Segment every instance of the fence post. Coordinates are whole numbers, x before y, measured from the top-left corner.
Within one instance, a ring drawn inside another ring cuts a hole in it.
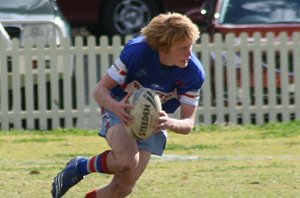
[[[295,119],[300,119],[300,76],[295,74],[300,74],[300,34],[299,32],[295,32],[292,37],[292,46],[293,64],[293,69],[292,71],[294,72],[293,79],[294,89],[295,107]]]
[[[0,39],[0,129],[4,130],[8,130],[9,128],[9,114],[8,116],[9,111],[9,107],[8,96],[9,92],[8,83],[8,73],[7,69],[8,67],[7,63],[8,58],[6,45],[5,45],[3,40]]]

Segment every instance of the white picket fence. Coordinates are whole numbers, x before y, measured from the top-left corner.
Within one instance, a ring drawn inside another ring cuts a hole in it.
[[[12,48],[7,48],[0,42],[0,130],[19,129],[83,128],[96,129],[102,123],[98,122],[100,117],[99,108],[91,96],[96,83],[118,56],[123,47],[121,37],[114,37],[111,42],[107,37],[101,37],[98,42],[94,37],[90,37],[86,40],[78,36],[72,43],[68,38],[58,48],[53,40],[47,48],[43,46],[43,41],[38,42],[38,46],[32,47],[31,42],[27,41],[23,47],[19,47],[18,41],[14,39]],[[300,33],[295,33],[290,40],[284,32],[277,38],[271,33],[263,40],[259,33],[250,38],[245,34],[236,39],[231,33],[224,38],[218,34],[214,35],[213,41],[206,35],[202,35],[200,40],[193,48],[205,67],[207,77],[201,92],[201,100],[197,114],[196,124],[228,123],[245,124],[263,124],[267,122],[284,122],[300,118],[300,77],[294,74],[300,73]]]

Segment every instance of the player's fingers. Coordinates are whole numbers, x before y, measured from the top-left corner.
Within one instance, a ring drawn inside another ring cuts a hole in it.
[[[124,105],[125,109],[129,109],[129,110],[134,108],[135,107],[131,104],[128,104],[128,103]]]
[[[132,123],[134,118],[133,117],[133,116],[129,114],[127,110],[123,112],[121,116],[121,120],[122,119],[124,123],[129,124],[127,123]]]
[[[166,122],[168,118],[168,114],[164,111],[160,111],[160,116],[157,120],[157,123],[165,123]]]
[[[159,112],[160,116],[160,117],[164,117],[168,116],[166,112],[165,111],[161,111]]]
[[[128,93],[122,100],[124,103],[124,109],[125,109],[127,113],[132,109],[135,107],[131,104],[129,104],[128,99],[129,101],[129,97],[133,94],[132,93]]]
[[[127,103],[128,103],[128,101],[130,97],[132,94],[133,93],[128,93],[123,99],[124,102]]]

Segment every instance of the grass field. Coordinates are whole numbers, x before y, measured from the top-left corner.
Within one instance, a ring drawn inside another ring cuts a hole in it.
[[[153,157],[146,171],[138,183],[130,198],[224,198],[230,197],[247,198],[280,198],[284,197],[293,198],[300,197],[300,122],[292,122],[285,124],[270,124],[262,126],[218,126],[196,127],[193,133],[187,136],[182,136],[169,133],[169,140],[164,157]],[[101,138],[97,136],[97,131],[74,130],[36,131],[0,131],[0,198],[44,198],[51,197],[50,190],[53,177],[61,170],[69,159],[77,155],[92,156],[108,148],[106,142]],[[68,192],[65,198],[83,198],[86,192],[106,184],[112,177],[107,175],[91,174]]]

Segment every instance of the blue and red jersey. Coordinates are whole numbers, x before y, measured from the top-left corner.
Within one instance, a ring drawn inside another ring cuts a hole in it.
[[[163,110],[168,113],[172,113],[183,103],[195,106],[198,106],[199,97],[199,93],[205,78],[205,73],[202,64],[193,52],[186,68],[180,68],[176,66],[162,66],[160,62],[158,51],[151,48],[143,36],[139,36],[129,41],[124,47],[119,57],[112,66],[108,69],[108,73],[112,79],[114,79],[119,85],[111,90],[111,94],[118,97],[123,97],[128,93],[136,90],[141,87],[149,88],[155,90],[160,97]]]

